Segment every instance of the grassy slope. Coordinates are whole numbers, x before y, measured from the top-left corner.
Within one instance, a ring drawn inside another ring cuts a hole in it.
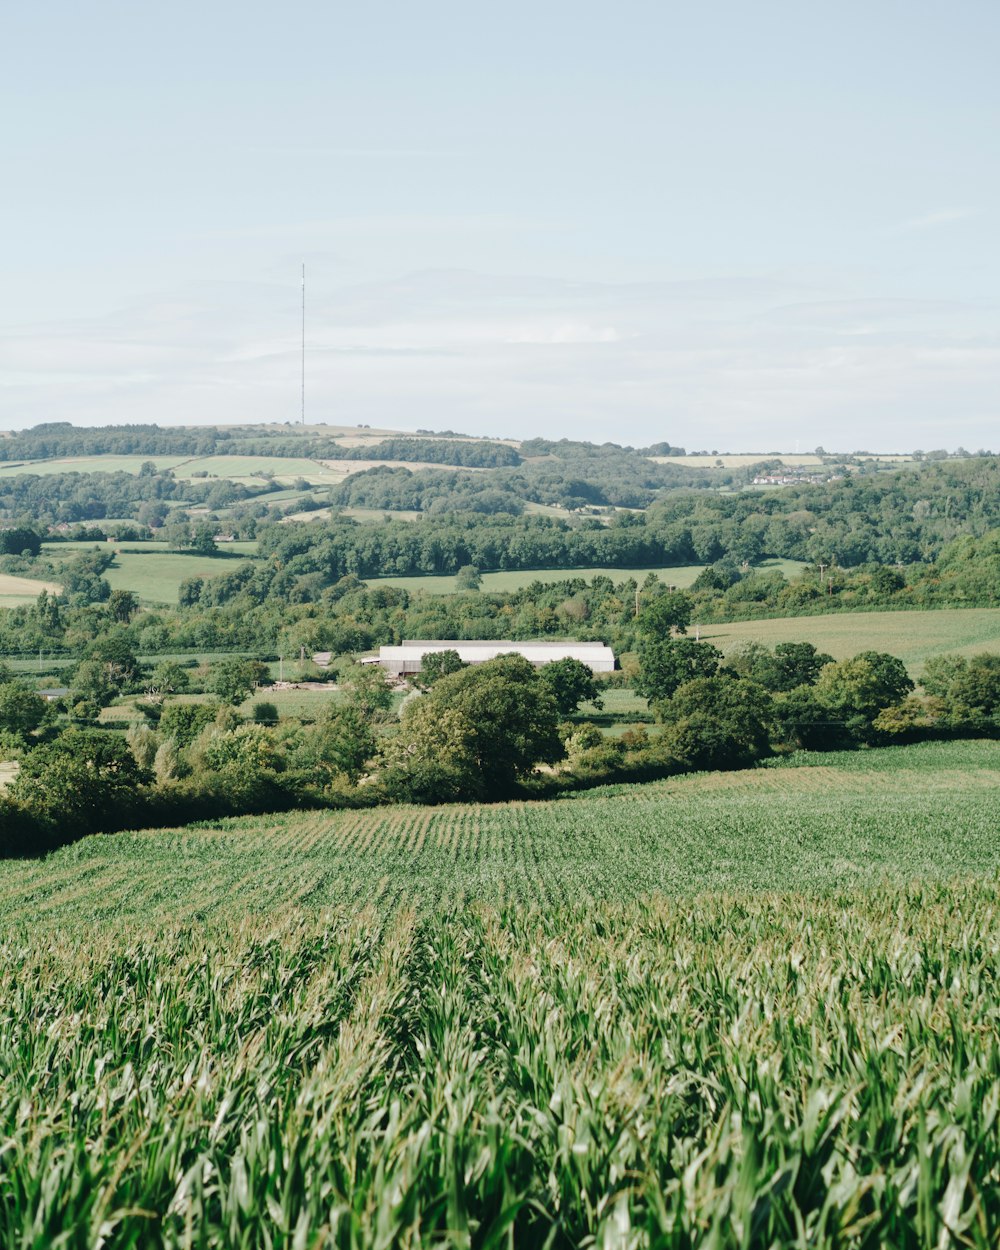
[[[848,613],[707,625],[701,628],[699,636],[727,653],[747,641],[758,641],[770,646],[785,641],[809,641],[836,659],[846,658],[866,649],[886,651],[901,658],[913,674],[918,674],[927,659],[942,653],[974,654],[985,651],[1000,653],[1000,609],[969,609],[920,611]]]
[[[0,573],[0,609],[34,601],[44,589],[58,594],[61,588],[55,583],[47,581]]]
[[[663,583],[683,588],[691,586],[705,565],[654,567],[637,569],[601,567],[489,572],[482,574],[482,586],[484,590],[500,591],[515,590],[535,582],[550,583],[575,578],[582,578],[589,581],[598,576],[606,576],[617,584],[631,578],[642,582],[649,573],[654,573]],[[429,593],[452,593],[457,590],[454,576],[392,576],[368,580],[376,584],[398,586],[413,591],[425,591]],[[775,559],[765,562],[761,567],[767,569],[779,569],[789,578],[806,566],[800,561]]]
[[[180,583],[191,576],[215,576],[231,570],[256,552],[256,543],[221,543],[218,555],[208,556],[171,551],[166,543],[114,544],[115,561],[103,575],[113,589],[133,590],[141,599],[149,602],[176,605]],[[53,543],[45,545],[45,555],[54,560],[69,558],[87,548],[107,549],[104,543]]]
[[[40,475],[71,472],[85,473],[118,471],[137,474],[142,464],[150,460],[160,469],[171,469],[179,480],[190,480],[197,475],[206,475],[208,479],[225,479],[263,486],[266,473],[283,483],[302,478],[314,485],[336,485],[351,475],[376,466],[404,467],[413,470],[428,468],[458,468],[433,462],[392,461],[383,459],[350,460],[346,459],[319,460],[306,457],[223,455],[202,457],[101,455],[6,463],[0,464],[0,477],[29,473]]]
[[[100,455],[57,458],[42,460],[0,463],[0,478],[23,474],[46,475],[73,472],[85,473],[100,472],[122,472],[138,474],[141,464],[151,460],[157,469],[173,469],[180,465],[188,463],[188,458],[180,456],[155,456]]]

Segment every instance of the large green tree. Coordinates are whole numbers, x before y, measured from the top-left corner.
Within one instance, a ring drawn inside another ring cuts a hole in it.
[[[928,661],[922,677],[922,684],[927,692],[940,700],[945,719],[951,726],[975,728],[985,732],[991,732],[1000,727],[1000,657],[986,652],[969,658],[958,656],[940,656]]]
[[[42,698],[20,681],[13,680],[0,683],[0,730],[26,738],[43,724],[47,718],[49,710],[47,705]]]
[[[149,691],[159,697],[163,697],[181,692],[187,689],[190,683],[189,675],[185,668],[175,661],[165,660],[156,666],[149,683]]]
[[[453,711],[459,713],[470,730],[469,757],[487,795],[494,796],[508,792],[540,763],[553,763],[562,756],[563,746],[558,732],[559,712],[554,698],[531,664],[520,655],[504,655],[441,678],[424,699],[419,717],[432,719],[436,712]]]
[[[267,666],[256,660],[230,656],[223,659],[212,665],[206,685],[208,690],[218,696],[220,700],[235,706],[243,702],[267,676]]]
[[[777,644],[772,651],[759,642],[750,642],[727,658],[725,667],[773,692],[789,692],[800,686],[814,684],[824,666],[834,661],[832,656],[819,652],[813,644],[806,642],[786,642]]]
[[[465,666],[457,650],[450,648],[428,652],[421,657],[421,670],[419,676],[419,684],[428,688],[443,676],[459,671]]]
[[[137,790],[150,777],[136,761],[123,737],[106,731],[70,729],[59,738],[28,753],[9,791],[11,799],[30,815],[62,836],[74,836],[126,822]]]
[[[755,683],[739,678],[718,676],[693,680],[680,687],[663,706],[662,715],[668,726],[661,742],[666,754],[692,768],[720,768],[746,766],[769,753],[771,733],[775,724],[774,704],[768,692]]]
[[[569,716],[584,702],[591,702],[599,709],[603,706],[598,685],[590,668],[582,662],[571,657],[544,664],[539,670],[539,677],[552,695],[562,716]]]
[[[332,705],[325,718],[318,724],[304,731],[295,747],[292,760],[293,767],[306,771],[322,784],[328,784],[339,776],[356,783],[368,760],[375,754],[376,742],[370,718],[355,704],[350,701]]]
[[[32,557],[37,557],[41,549],[41,537],[36,531],[25,526],[18,526],[0,530],[0,554],[25,555]]]
[[[139,602],[138,597],[134,592],[124,589],[113,589],[108,600],[108,612],[116,622],[127,625],[139,609]]]
[[[158,727],[161,738],[165,741],[173,741],[180,749],[191,745],[203,730],[216,719],[216,706],[204,703],[183,703],[173,702],[165,707],[158,723]]]
[[[456,708],[442,708],[429,698],[419,698],[406,704],[399,733],[385,742],[380,753],[378,783],[389,799],[433,803],[485,797],[485,783],[480,770],[475,727],[466,714]]]
[[[847,721],[872,721],[880,710],[899,704],[913,689],[914,685],[901,661],[888,653],[868,651],[849,659],[825,666],[820,674],[815,686],[816,697],[820,704]]]
[[[663,589],[658,592],[643,605],[638,617],[638,623],[641,633],[649,638],[658,639],[669,638],[674,628],[680,633],[684,633],[691,620],[693,608],[690,598],[682,591],[670,591]]]
[[[652,705],[658,706],[668,699],[683,685],[695,679],[713,677],[718,670],[723,653],[710,644],[684,637],[659,639],[645,643],[640,652],[640,669],[635,685],[638,692],[646,697]]]

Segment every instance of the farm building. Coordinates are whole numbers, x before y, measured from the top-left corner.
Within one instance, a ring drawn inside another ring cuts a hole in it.
[[[70,694],[70,689],[66,687],[54,687],[36,690],[36,694],[47,702],[52,702],[58,699],[64,698]]]
[[[400,676],[421,672],[423,656],[432,651],[454,650],[466,664],[483,663],[500,655],[514,653],[521,655],[537,666],[566,658],[576,659],[589,667],[593,673],[612,672],[615,666],[615,658],[612,649],[601,642],[557,641],[531,641],[525,642],[446,640],[408,640],[397,646],[381,646],[378,656],[361,662],[365,663],[377,663],[390,674]]]

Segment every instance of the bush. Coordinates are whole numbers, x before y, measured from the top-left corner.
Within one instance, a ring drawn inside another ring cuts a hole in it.
[[[277,707],[273,702],[265,701],[259,701],[253,704],[252,715],[253,721],[261,725],[272,726],[278,724],[279,716]]]
[[[174,740],[179,748],[187,747],[194,741],[206,726],[213,723],[216,718],[217,708],[215,704],[172,703],[162,710],[159,723],[161,738]]]

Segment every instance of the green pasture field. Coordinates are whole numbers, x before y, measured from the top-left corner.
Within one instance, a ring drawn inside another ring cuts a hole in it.
[[[103,575],[114,589],[125,589],[133,591],[144,601],[177,605],[180,584],[188,578],[196,576],[212,577],[231,570],[247,558],[246,554],[231,551],[232,544],[225,544],[218,555],[210,556],[173,552],[151,555],[140,550],[124,551],[115,557],[115,561]]]
[[[321,719],[331,705],[341,700],[343,696],[338,690],[326,688],[305,688],[279,689],[263,688],[256,691],[238,709],[243,716],[250,717],[256,704],[262,702],[274,704],[280,719],[291,718],[313,721]],[[291,669],[286,664],[286,677]]]
[[[279,480],[301,477],[320,485],[341,482],[348,472],[329,468],[321,462],[304,457],[230,456],[185,457],[181,456],[135,456],[101,455],[58,458],[45,460],[0,464],[0,477],[26,473],[47,474],[70,472],[122,472],[137,474],[144,463],[151,461],[159,469],[170,469],[179,480],[192,480],[195,474],[207,473],[208,477],[264,484],[263,473],[269,473]]]
[[[545,803],[285,814],[86,839],[38,861],[0,862],[0,1142],[0,1245],[235,1250],[251,1247],[624,1247],[864,1250],[879,1246],[993,1248],[1000,1221],[1000,995],[1000,846],[994,822],[1000,791],[997,744],[969,742],[824,757],[818,765],[682,778]]]
[[[36,600],[43,590],[58,594],[62,588],[53,582],[0,573],[0,608],[13,607]]]
[[[823,458],[814,454],[774,454],[763,452],[718,455],[655,456],[648,458],[656,463],[677,465],[692,468],[711,468],[721,466],[725,468],[745,467],[767,461],[779,461],[787,467],[811,467],[824,465]],[[913,461],[910,454],[866,454],[851,458],[897,466]]]
[[[561,519],[567,519],[573,515],[571,510],[556,505],[544,504],[526,500],[524,507],[525,514],[555,517]]]
[[[132,590],[145,602],[176,605],[180,583],[193,576],[212,577],[228,571],[256,553],[257,544],[253,542],[238,542],[219,544],[218,554],[207,556],[173,550],[165,542],[129,543],[61,543],[45,544],[45,554],[54,559],[67,558],[85,548],[112,549],[115,553],[114,563],[103,574],[113,589]]]
[[[270,491],[265,495],[261,497],[261,501],[269,505],[274,504],[285,504],[302,499],[314,497],[314,487],[305,490],[290,488],[274,491]]]
[[[412,521],[420,520],[424,513],[413,510],[382,510],[362,508],[342,508],[338,510],[342,515],[363,523],[380,522],[386,515],[395,520]],[[301,514],[298,519],[309,520],[308,514]],[[326,514],[330,515],[331,510],[327,509]]]
[[[181,456],[157,456],[97,455],[46,459],[46,460],[0,463],[0,477],[30,474],[45,475],[70,472],[89,473],[97,472],[138,474],[142,464],[150,461],[159,469],[172,469],[188,463],[188,458]]]
[[[276,707],[280,719],[293,718],[313,722],[321,719],[331,705],[341,700],[343,696],[339,690],[318,685],[314,688],[307,687],[274,689],[266,686],[258,689],[238,707],[237,711],[245,718],[251,717],[256,704],[262,702],[271,703]],[[215,698],[209,694],[182,694],[167,702],[209,702]],[[125,719],[133,719],[140,714],[121,705],[106,710],[109,720],[117,719],[116,714],[125,714]],[[403,697],[403,693],[394,693],[393,706],[397,707]],[[278,666],[272,663],[270,667],[276,671]]]
[[[356,507],[328,507],[320,510],[291,514],[284,519],[288,521],[307,521],[320,518],[327,519],[335,513],[363,522],[381,522],[386,516],[396,520],[413,521],[421,519],[425,514],[417,510],[399,510]],[[574,515],[571,511],[554,506],[526,503],[525,514],[550,516],[565,519]],[[268,495],[269,501],[279,499],[277,494]],[[446,468],[455,466],[436,466]]]
[[[745,467],[767,461],[780,462],[787,467],[806,467],[823,465],[822,457],[812,454],[790,454],[744,453],[740,454],[669,456],[658,456],[648,457],[655,463],[675,465],[692,468],[709,468],[718,467],[731,468]]]
[[[314,484],[337,484],[348,474],[339,470],[329,468],[322,462],[304,457],[254,456],[246,455],[214,455],[186,460],[175,469],[175,476],[181,479],[192,479],[195,474],[206,472],[210,478],[228,479],[234,481],[251,481],[263,483],[262,474],[271,474],[279,481],[291,481],[300,477]]]
[[[847,658],[865,650],[887,651],[904,661],[912,675],[918,675],[928,658],[945,653],[970,655],[982,652],[1000,653],[1000,609],[955,608],[935,610],[832,614],[823,616],[806,616],[702,626],[698,631],[701,639],[712,643],[727,654],[747,641],[758,641],[770,647],[785,641],[807,641],[837,659]]]
[[[609,577],[616,585],[630,579],[640,583],[652,572],[665,584],[681,588],[690,587],[706,565],[683,566],[628,569],[603,567],[487,572],[482,574],[482,590],[498,592],[516,590],[535,582],[552,583],[580,577],[588,582],[599,576]],[[373,584],[397,586],[408,590],[439,594],[456,592],[455,575],[393,576],[365,579]],[[764,562],[760,567],[766,569],[778,569],[790,578],[807,565],[799,561],[774,559]]]
[[[458,466],[441,465],[429,462],[402,462],[379,459],[363,460],[313,459],[302,457],[292,457],[236,455],[215,455],[196,459],[186,460],[173,469],[177,478],[190,480],[198,473],[207,472],[207,477],[262,484],[265,480],[262,474],[271,474],[278,482],[292,482],[299,477],[317,486],[337,485],[352,475],[378,465],[409,468],[413,470],[425,468],[450,468],[457,471]]]
[[[602,708],[598,709],[591,703],[582,703],[577,712],[571,719],[575,721],[594,722],[609,736],[618,737],[627,730],[651,722],[653,718],[646,699],[629,689],[617,688],[608,688],[601,691]]]
[[[48,541],[42,544],[44,554],[51,559],[66,558],[82,550],[95,549],[110,549],[118,553],[139,554],[147,557],[151,555],[174,554],[188,558],[190,553],[179,552],[164,540],[134,541],[125,540],[121,541],[66,540],[68,541]],[[237,541],[219,544],[219,552],[223,557],[234,554],[244,557],[255,555],[259,546],[256,540]]]

